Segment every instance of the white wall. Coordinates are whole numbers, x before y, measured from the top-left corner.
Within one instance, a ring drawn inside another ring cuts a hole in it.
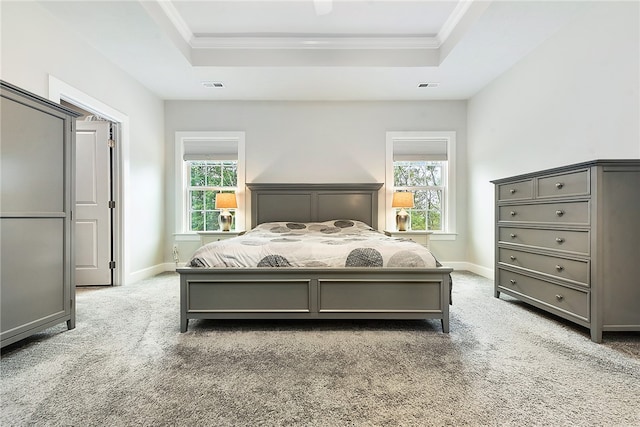
[[[466,183],[466,101],[408,102],[219,102],[197,101],[166,101],[165,106],[165,131],[167,147],[167,235],[173,235],[174,202],[173,139],[176,131],[244,131],[246,135],[246,182],[300,182],[307,183],[330,182],[385,182],[385,148],[387,131],[457,131],[458,182]],[[466,192],[463,184],[457,193],[458,233],[456,241],[433,241],[432,250],[442,261],[464,261],[466,254]],[[182,262],[186,260],[195,245],[179,244]],[[170,243],[166,249],[169,258],[172,247]]]
[[[165,197],[164,186],[164,165],[163,102],[105,58],[74,34],[70,32],[41,6],[34,2],[3,2],[1,6],[1,78],[6,81],[43,97],[48,98],[50,75],[96,100],[120,112],[129,119],[128,156],[124,160],[124,165],[128,172],[128,181],[124,183],[128,202],[124,211],[126,271],[123,278],[126,283],[156,272],[163,262]]]
[[[591,8],[553,36],[533,52],[471,99],[468,105],[468,173],[469,240],[468,261],[488,269],[493,269],[494,221],[494,190],[490,180],[588,160],[610,158],[640,158],[640,61],[639,2],[594,2]]]

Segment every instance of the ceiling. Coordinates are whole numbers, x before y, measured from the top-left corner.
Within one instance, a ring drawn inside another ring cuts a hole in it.
[[[92,1],[39,1],[41,5],[118,66],[162,99],[219,100],[424,100],[467,99],[520,60],[589,5],[589,1],[373,0],[232,0],[190,1],[186,0]],[[432,83],[426,87],[417,87],[422,83]]]

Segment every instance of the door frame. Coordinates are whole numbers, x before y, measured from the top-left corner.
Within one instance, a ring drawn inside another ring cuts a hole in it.
[[[129,117],[113,108],[54,77],[49,74],[49,100],[58,103],[64,101],[116,123],[116,128],[118,132],[116,136],[116,146],[114,150],[113,181],[115,207],[114,220],[112,225],[114,238],[113,247],[116,264],[113,277],[113,286],[125,285],[129,280],[129,268],[125,251],[127,246],[125,228],[125,209],[127,205],[128,193],[124,184],[129,181]]]

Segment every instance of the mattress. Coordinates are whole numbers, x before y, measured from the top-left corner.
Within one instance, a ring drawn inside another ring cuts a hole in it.
[[[274,222],[264,223],[238,237],[210,243],[199,248],[188,262],[186,266],[207,268],[224,267],[296,267],[319,268],[370,267],[406,268],[435,268],[439,264],[427,248],[409,239],[388,236],[375,230],[365,223],[354,220],[334,220],[330,221],[305,223],[291,222]]]

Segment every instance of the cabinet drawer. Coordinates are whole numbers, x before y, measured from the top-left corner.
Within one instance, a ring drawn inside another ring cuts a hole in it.
[[[511,293],[519,295],[533,300],[546,307],[551,307],[569,315],[577,317],[585,321],[589,321],[589,292],[566,287],[509,271],[500,269],[499,272],[499,287]]]
[[[498,258],[500,263],[541,273],[543,274],[570,281],[577,284],[589,286],[589,262],[586,260],[575,260],[539,254],[530,253],[507,248],[499,248]]]
[[[568,224],[587,225],[590,223],[589,216],[589,201],[583,201],[581,202],[570,202],[552,203],[530,204],[503,206],[499,206],[499,221],[508,222],[534,222],[554,224]]]
[[[589,255],[589,231],[539,229],[535,229],[511,227],[499,227],[499,242],[504,243],[531,246],[541,248],[584,255]]]
[[[527,199],[531,199],[533,195],[533,179],[527,179],[529,180],[520,181],[498,185],[498,198],[500,201],[511,200]]]
[[[537,195],[539,197],[554,197],[580,195],[586,195],[590,193],[589,182],[589,171],[586,170],[579,171],[538,178]]]

